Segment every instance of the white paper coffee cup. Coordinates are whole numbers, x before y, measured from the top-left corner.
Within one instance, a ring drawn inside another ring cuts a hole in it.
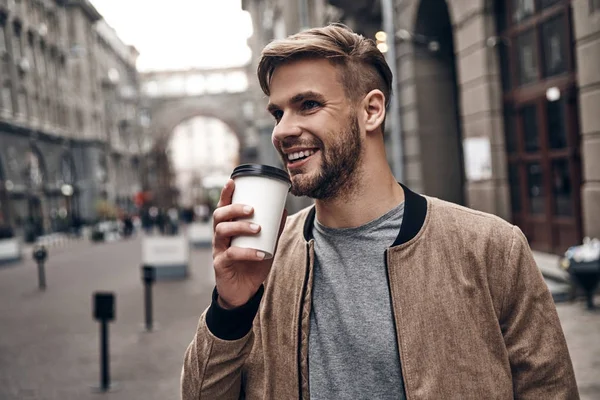
[[[261,226],[260,233],[250,236],[238,236],[232,238],[231,246],[255,249],[265,253],[265,258],[272,258],[275,250],[280,225],[285,205],[287,195],[291,186],[291,182],[287,172],[271,166],[254,164],[244,164],[235,168],[231,176],[235,183],[235,188],[232,199],[232,204],[240,204],[252,206],[254,210],[252,217],[245,219]]]

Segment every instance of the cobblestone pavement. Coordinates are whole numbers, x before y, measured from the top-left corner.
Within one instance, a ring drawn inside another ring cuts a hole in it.
[[[138,400],[166,400],[179,398],[179,378],[183,355],[192,337],[201,311],[208,305],[213,284],[209,249],[193,250],[192,255],[192,274],[189,280],[157,283],[154,288],[154,314],[158,327],[157,332],[147,333],[143,331],[143,288],[140,277],[140,239],[96,245],[81,240],[69,247],[51,250],[46,269],[48,290],[40,292],[37,287],[37,272],[35,264],[30,259],[15,265],[0,268],[0,400]],[[583,400],[600,400],[600,312],[592,313],[585,310],[582,302],[572,303],[559,303],[557,307],[569,346]],[[111,379],[118,384],[114,392],[95,394],[90,387],[99,385],[99,325],[92,319],[92,293],[99,290],[115,292],[117,320],[110,325]],[[600,307],[600,299],[595,300]]]

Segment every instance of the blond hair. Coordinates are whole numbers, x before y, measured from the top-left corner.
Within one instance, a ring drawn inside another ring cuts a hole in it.
[[[382,53],[378,50],[374,41],[355,33],[343,24],[335,23],[325,27],[309,29],[290,36],[285,39],[273,41],[263,49],[259,63],[257,73],[261,88],[266,95],[270,95],[270,80],[276,68],[284,63],[300,59],[309,58],[327,59],[340,68],[340,81],[344,88],[346,94],[353,103],[359,101],[372,90],[378,89],[384,92],[386,107],[391,97],[392,73]]]

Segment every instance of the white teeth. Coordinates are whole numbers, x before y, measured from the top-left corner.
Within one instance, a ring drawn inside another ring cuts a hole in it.
[[[293,161],[303,157],[307,157],[315,153],[315,151],[313,150],[304,150],[306,151],[302,151],[288,154],[288,159],[291,161]]]

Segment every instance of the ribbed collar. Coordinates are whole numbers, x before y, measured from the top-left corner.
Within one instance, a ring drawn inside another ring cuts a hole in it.
[[[404,185],[400,183],[404,191],[405,198],[404,215],[399,233],[392,246],[396,246],[408,242],[416,236],[424,224],[427,212],[427,201],[425,197],[410,190]],[[305,222],[303,231],[305,240],[309,241],[313,238],[312,233],[316,212],[314,205],[307,215]]]

